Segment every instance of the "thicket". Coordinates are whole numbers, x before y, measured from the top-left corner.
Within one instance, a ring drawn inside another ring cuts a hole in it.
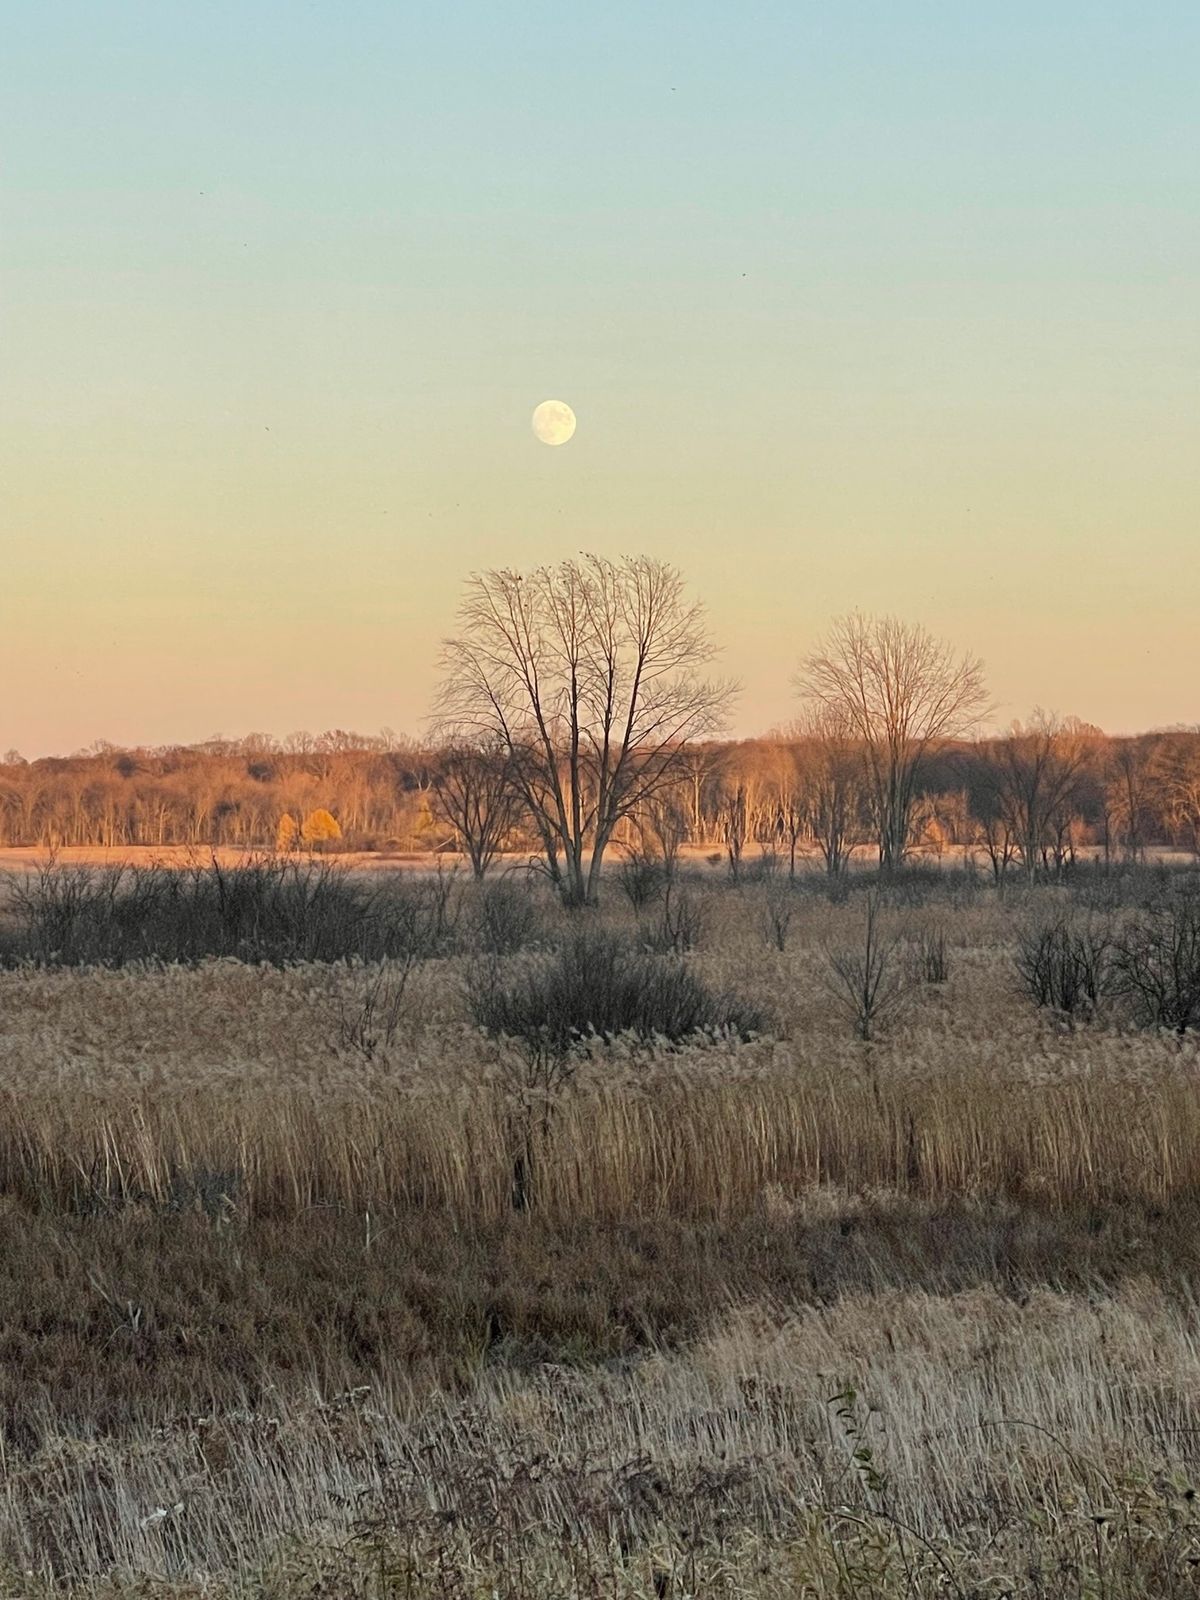
[[[1107,1008],[1137,1026],[1183,1034],[1200,1024],[1200,887],[1190,875],[1176,875],[1176,881],[1155,875],[1149,900],[1139,898],[1131,909],[1122,908],[1115,896],[1109,896],[1103,914],[1088,905],[1027,928],[1020,934],[1016,962],[1022,986],[1037,1005],[1051,1009],[1071,1022],[1100,1016]],[[1144,887],[1145,879],[1125,879],[1125,887]]]
[[[330,962],[356,957],[365,962],[433,954],[446,947],[450,934],[446,880],[369,879],[320,860],[265,857],[228,867],[215,860],[206,865],[92,868],[50,862],[32,873],[11,875],[0,917],[0,954],[9,966],[23,961],[46,966],[123,966],[139,960],[190,964],[209,958],[231,958],[258,963]]]
[[[553,951],[508,965],[492,963],[472,973],[468,1002],[473,1020],[489,1034],[518,1042],[532,1057],[562,1060],[578,1047],[629,1035],[645,1043],[679,1043],[706,1037],[748,1039],[763,1028],[763,1016],[755,1007],[706,985],[691,966],[677,956],[654,953],[609,930],[572,929]]]
[[[1016,960],[1017,972],[1027,993],[1036,1005],[1047,1008],[1072,1021],[1095,1016],[1110,991],[1114,942],[1112,929],[1091,919],[1080,922],[1061,916],[1047,925],[1033,927],[1021,933]]]
[[[1200,1024],[1200,891],[1180,889],[1135,915],[1116,939],[1113,961],[1114,986],[1127,1002],[1135,1021],[1144,1026],[1168,1030],[1181,1035]]]

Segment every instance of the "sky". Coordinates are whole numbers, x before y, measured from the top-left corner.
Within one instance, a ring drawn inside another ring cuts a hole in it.
[[[464,577],[481,566],[529,566],[586,551],[651,554],[678,564],[707,605],[724,669],[744,685],[732,731],[751,735],[795,716],[794,669],[834,616],[853,608],[899,615],[984,658],[998,725],[1040,706],[1121,731],[1200,720],[1200,96],[1200,7],[1186,3],[956,3],[620,0],[586,6],[510,0],[71,4],[0,0],[0,675],[0,746],[34,756],[105,740],[134,745],[329,727],[420,733]],[[529,414],[548,397],[575,408],[578,432],[557,450],[534,439]]]

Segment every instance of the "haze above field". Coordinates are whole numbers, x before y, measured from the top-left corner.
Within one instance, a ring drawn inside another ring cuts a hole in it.
[[[200,8],[7,7],[0,186],[0,521],[6,533],[0,610],[1,748],[67,752],[96,738],[150,745],[255,729],[420,727],[463,578],[474,567],[643,550],[678,564],[708,605],[727,669],[745,683],[734,732],[753,733],[794,715],[790,673],[832,616],[853,606],[905,615],[984,657],[1000,723],[1043,703],[1116,732],[1196,720],[1197,259],[1195,70],[1200,18],[1194,7],[898,4],[609,7],[361,5],[340,13],[254,1]],[[579,431],[556,451],[531,436],[530,411],[549,396],[574,407]]]

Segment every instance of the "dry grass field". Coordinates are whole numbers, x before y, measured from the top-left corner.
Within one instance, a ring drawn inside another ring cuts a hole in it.
[[[371,960],[132,959],[62,965],[63,943],[22,946],[14,898],[0,988],[0,1595],[504,1596],[1129,1597],[1200,1594],[1200,1303],[1200,1034],[1144,1027],[1119,994],[1075,1016],[1032,1003],[1016,959],[1031,929],[1069,915],[1079,927],[1118,929],[1164,881],[1148,874],[997,891],[951,871],[898,882],[878,903],[895,1002],[861,1039],[829,961],[862,945],[867,884],[831,900],[816,879],[691,883],[687,954],[645,957],[733,998],[757,1024],[680,1039],[587,1036],[568,1048],[483,1029],[480,995],[550,969],[569,919],[536,889],[395,883],[394,894],[438,897],[436,937]],[[660,902],[634,910],[614,879],[587,937],[661,946]]]

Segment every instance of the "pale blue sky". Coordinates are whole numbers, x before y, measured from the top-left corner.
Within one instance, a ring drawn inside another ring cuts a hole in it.
[[[1194,5],[745,4],[61,5],[0,5],[0,522],[5,540],[0,665],[9,686],[0,741],[36,753],[105,738],[155,742],[254,728],[420,726],[461,579],[473,566],[642,549],[679,561],[709,604],[728,668],[746,684],[737,724],[747,733],[791,716],[791,669],[831,614],[851,606],[895,610],[983,654],[1002,718],[1043,704],[1117,728],[1200,719],[1198,492],[1200,10]],[[528,413],[547,396],[569,400],[580,417],[576,439],[557,452],[532,441]]]

